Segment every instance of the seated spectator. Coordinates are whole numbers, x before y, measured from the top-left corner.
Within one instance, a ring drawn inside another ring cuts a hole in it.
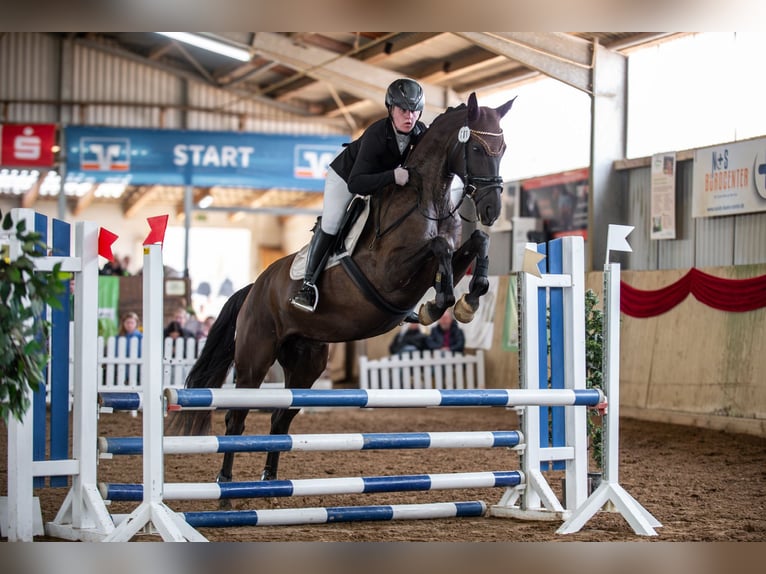
[[[107,261],[104,265],[99,272],[100,275],[106,275],[125,276],[129,275],[126,268],[124,268],[123,263],[123,259],[116,255],[112,261]]]
[[[141,357],[141,350],[143,334],[139,327],[140,322],[138,314],[132,311],[124,314],[121,319],[117,336],[126,338],[128,353],[132,345],[136,345],[137,352],[137,356]],[[131,368],[129,365],[126,369],[126,377],[130,378]],[[136,375],[140,377],[140,368],[136,368]],[[132,343],[133,339],[137,343]],[[124,382],[128,384],[128,379]]]
[[[208,337],[210,329],[215,321],[215,316],[208,316],[199,326],[196,335],[197,340],[204,339]]]
[[[462,330],[454,319],[450,310],[447,310],[432,328],[425,341],[426,348],[432,350],[437,350],[442,349],[462,353],[465,346],[465,337]]]
[[[183,339],[190,338],[194,338],[194,335],[184,328],[179,321],[173,319],[164,329],[164,337],[167,338],[169,337],[174,339],[183,338]]]
[[[122,336],[128,338],[137,338],[139,341],[142,340],[143,334],[139,328],[140,319],[137,313],[131,311],[126,313],[122,316],[118,333],[118,336]]]
[[[174,313],[171,323],[175,322],[179,325],[183,338],[195,337],[198,323],[195,318],[192,325],[189,320],[190,314],[186,307],[182,306],[179,306]],[[169,323],[166,328],[171,326]]]
[[[389,351],[392,355],[395,354],[411,352],[418,352],[425,349],[425,335],[420,329],[420,325],[416,323],[407,323],[394,338],[389,347]]]

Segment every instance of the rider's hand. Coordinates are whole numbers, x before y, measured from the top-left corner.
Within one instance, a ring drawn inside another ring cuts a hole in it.
[[[398,186],[402,186],[406,185],[409,179],[409,174],[406,168],[398,167],[394,169],[395,182]]]

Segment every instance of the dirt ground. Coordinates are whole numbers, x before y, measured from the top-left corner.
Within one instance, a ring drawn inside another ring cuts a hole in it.
[[[536,522],[492,517],[319,524],[312,525],[200,528],[200,532],[211,541],[246,542],[320,541],[325,542],[446,542],[645,541],[680,542],[766,541],[766,438],[626,419],[621,420],[620,484],[662,524],[656,537],[637,536],[621,515],[602,511],[589,520],[578,534],[556,535],[559,522]],[[281,454],[280,479],[514,470],[519,469],[518,452],[508,449],[427,449],[390,451],[294,452]],[[294,421],[290,433],[517,430],[516,412],[500,408],[385,409],[349,409],[301,413]],[[249,509],[389,504],[483,499],[489,506],[498,502],[504,488],[420,492],[233,500],[234,508]],[[211,482],[217,474],[222,455],[166,455],[166,482]],[[100,461],[99,481],[142,482],[142,459],[137,456],[123,456]],[[102,415],[99,421],[100,436],[138,436],[141,432],[141,416],[119,413]],[[258,453],[240,453],[235,460],[234,479],[240,481],[259,480],[265,455]],[[64,488],[35,490],[40,498],[44,522],[54,519],[66,493]],[[168,501],[168,506],[177,511],[217,510],[218,501]],[[267,433],[269,413],[253,411],[248,418],[247,434]],[[3,441],[0,451],[2,494],[7,492],[7,443]],[[130,513],[138,503],[113,503],[109,509],[114,514]],[[546,474],[556,493],[561,491],[561,472]],[[223,412],[214,413],[214,434],[223,434]],[[158,540],[158,536],[142,535],[137,540]],[[47,537],[35,537],[40,541],[56,541]]]

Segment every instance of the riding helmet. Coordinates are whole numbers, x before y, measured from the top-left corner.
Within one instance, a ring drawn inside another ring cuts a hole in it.
[[[390,108],[395,105],[405,110],[414,111],[422,111],[424,107],[424,95],[422,87],[414,80],[407,78],[400,78],[391,83],[387,90],[385,100],[386,108]]]

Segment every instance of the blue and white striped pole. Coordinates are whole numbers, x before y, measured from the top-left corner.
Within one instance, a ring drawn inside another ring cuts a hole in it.
[[[331,390],[315,389],[183,389],[167,388],[165,394],[169,410],[198,409],[293,408],[322,406],[383,408],[388,407],[483,406],[595,406],[604,401],[604,396],[599,389],[481,389],[455,390],[433,389],[335,389]]]
[[[207,511],[182,513],[185,519],[192,527],[261,526],[333,523],[361,521],[373,521],[427,519],[462,517],[480,517],[486,513],[486,504],[482,501],[469,501],[467,502],[433,503],[422,504],[316,508],[256,510],[246,511]]]
[[[471,431],[467,432],[374,433],[314,434],[279,435],[225,436],[165,436],[163,444],[165,454],[208,454],[234,452],[338,451],[446,448],[483,448],[516,447],[524,442],[520,431]],[[137,455],[143,452],[143,437],[100,437],[98,441],[99,452],[103,454],[122,455]]]
[[[484,472],[383,476],[371,477],[347,477],[337,478],[205,483],[164,483],[164,498],[170,500],[214,500],[238,498],[255,498],[355,494],[476,488],[513,487],[524,483],[523,473],[518,471]],[[101,483],[99,489],[104,500],[119,501],[142,500],[143,485],[137,484]]]

